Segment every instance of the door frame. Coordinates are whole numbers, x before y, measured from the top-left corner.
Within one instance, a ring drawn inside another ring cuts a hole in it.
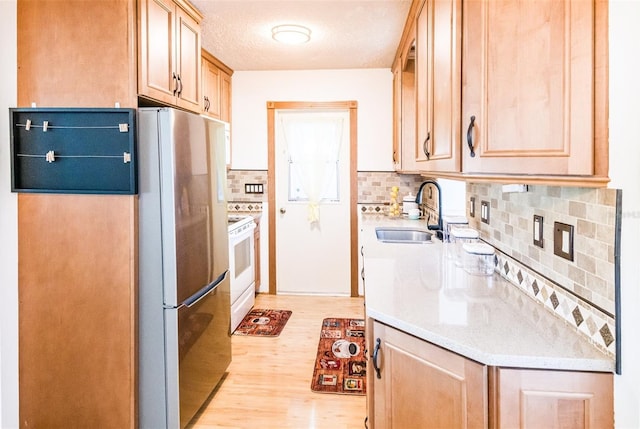
[[[350,221],[350,284],[351,297],[358,297],[358,262],[357,245],[358,241],[357,208],[357,101],[311,102],[303,102],[287,101],[283,102],[267,101],[268,139],[268,176],[267,180],[268,192],[268,199],[269,235],[268,239],[269,261],[269,294],[277,294],[276,284],[277,280],[276,227],[276,166],[275,143],[275,110],[282,110],[340,109],[349,111],[350,133],[349,165],[350,199],[349,203]]]

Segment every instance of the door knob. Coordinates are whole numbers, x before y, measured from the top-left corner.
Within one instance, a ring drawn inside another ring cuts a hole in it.
[[[281,210],[279,210],[281,214],[285,214],[286,213],[286,209],[283,207],[281,208],[279,209]]]

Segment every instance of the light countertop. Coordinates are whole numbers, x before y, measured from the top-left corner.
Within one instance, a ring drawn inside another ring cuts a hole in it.
[[[375,237],[375,226],[414,226],[426,228],[423,221],[400,220],[366,215],[361,219],[361,242],[364,250],[365,300],[367,316],[393,327],[486,365],[506,367],[612,372],[616,369],[614,360],[596,348],[563,321],[551,313],[496,273],[492,276],[469,275],[445,256],[445,244],[436,239],[430,244],[395,244],[378,242]]]

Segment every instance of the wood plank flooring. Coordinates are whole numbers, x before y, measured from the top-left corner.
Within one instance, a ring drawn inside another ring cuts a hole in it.
[[[275,338],[243,336],[232,335],[232,360],[226,377],[205,407],[192,423],[191,429],[234,428],[278,429],[284,428],[308,429],[340,429],[363,428],[366,411],[366,400],[364,396],[356,396],[315,393],[310,390],[312,376],[322,320],[327,317],[341,317],[364,318],[363,298],[274,295],[259,294],[254,308],[292,310],[292,315],[280,336]]]

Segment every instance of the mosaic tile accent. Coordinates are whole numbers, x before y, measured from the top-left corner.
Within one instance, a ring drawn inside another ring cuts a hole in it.
[[[263,211],[263,207],[262,203],[241,202],[229,201],[227,204],[227,210],[229,214],[238,213],[260,213]]]
[[[524,265],[496,249],[496,254],[499,260],[496,266],[498,273],[516,287],[525,292],[540,308],[550,312],[556,316],[562,319],[580,335],[588,339],[590,343],[608,355],[614,357],[616,352],[615,327],[615,320],[604,312],[592,306],[587,302],[566,291],[543,276],[534,272]]]
[[[358,204],[358,210],[363,214],[387,214],[389,209],[389,204]]]

